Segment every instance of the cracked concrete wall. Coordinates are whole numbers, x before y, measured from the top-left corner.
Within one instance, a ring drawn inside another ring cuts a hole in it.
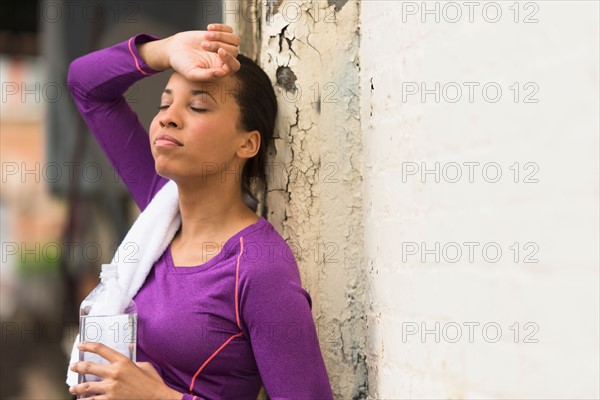
[[[241,53],[254,60],[258,60],[260,48],[260,16],[262,11],[257,0],[222,0],[223,23],[230,25],[241,38],[241,42],[239,48]]]
[[[260,32],[260,63],[274,82],[279,105],[279,116],[269,158],[266,204],[267,218],[290,244],[298,262],[303,284],[313,299],[313,311],[322,350],[336,399],[366,399],[365,330],[364,304],[365,284],[362,256],[361,185],[361,145],[358,92],[359,74],[358,49],[359,38],[358,23],[359,1],[267,1],[258,3],[258,19],[246,18],[245,23],[258,24]]]

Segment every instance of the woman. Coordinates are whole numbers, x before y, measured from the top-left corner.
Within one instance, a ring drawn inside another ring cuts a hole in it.
[[[97,354],[110,361],[110,366],[78,361],[70,367],[74,372],[99,375],[104,381],[79,384],[70,388],[71,393],[79,395],[96,394],[98,399],[256,399],[262,384],[271,398],[333,399],[311,314],[311,298],[301,285],[298,268],[290,249],[268,221],[256,215],[244,201],[251,177],[264,177],[265,147],[272,135],[277,108],[275,95],[269,78],[255,63],[238,53],[239,37],[226,25],[210,24],[207,31],[183,32],[162,40],[143,34],[110,48],[74,60],[69,69],[69,87],[80,111],[97,140],[124,181],[141,210],[145,209],[157,192],[171,179],[178,187],[181,226],[167,249],[153,267],[134,299],[138,306],[138,332],[137,363],[98,343],[82,343],[79,349]],[[147,134],[122,96],[129,86],[141,78],[170,68],[174,70],[161,98],[159,110]],[[135,177],[130,176],[132,162],[136,169]]]

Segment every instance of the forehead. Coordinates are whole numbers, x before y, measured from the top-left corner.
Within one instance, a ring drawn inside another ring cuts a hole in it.
[[[163,92],[163,96],[184,97],[199,97],[204,100],[211,101],[223,104],[236,103],[235,95],[240,91],[240,84],[234,77],[230,76],[222,77],[201,82],[188,80],[177,72],[173,72]]]

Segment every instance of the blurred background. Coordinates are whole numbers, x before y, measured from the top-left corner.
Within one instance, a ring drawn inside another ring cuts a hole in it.
[[[125,40],[137,33],[144,32],[163,37],[182,30],[204,29],[208,23],[222,21],[220,1],[66,1],[11,0],[2,2],[0,16],[0,73],[2,80],[2,101],[0,110],[2,181],[0,200],[2,247],[2,263],[0,284],[2,331],[0,346],[0,398],[44,399],[70,397],[64,382],[67,364],[66,352],[78,329],[78,308],[81,301],[97,283],[101,263],[109,261],[138,211],[125,188],[109,165],[81,119],[67,91],[66,82],[68,64],[78,56]],[[125,96],[147,127],[167,77],[158,75],[133,86]]]

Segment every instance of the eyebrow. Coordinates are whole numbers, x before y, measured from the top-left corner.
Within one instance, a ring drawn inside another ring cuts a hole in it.
[[[217,102],[216,100],[211,93],[205,90],[199,89],[190,89],[189,93],[190,92],[193,96],[203,95],[205,94],[211,97],[216,104]],[[168,88],[167,88],[162,92],[170,95],[172,95],[172,89]]]

